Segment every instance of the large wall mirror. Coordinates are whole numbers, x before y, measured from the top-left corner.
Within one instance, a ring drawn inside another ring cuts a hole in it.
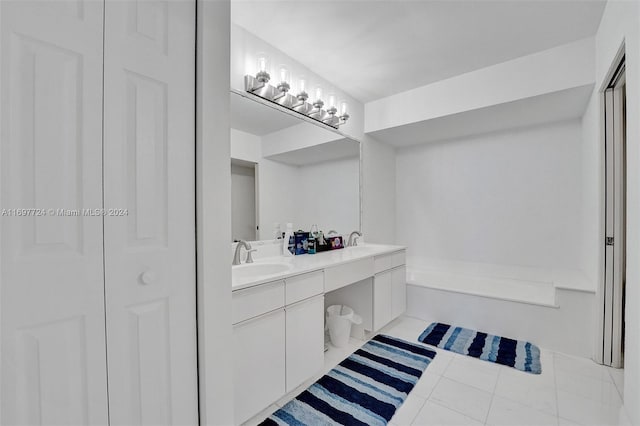
[[[294,229],[308,230],[314,225],[325,232],[335,230],[341,235],[360,229],[360,143],[311,120],[280,108],[250,94],[231,89],[231,170],[232,192],[232,240],[266,240],[275,238],[278,232],[284,231],[287,222],[293,223]]]

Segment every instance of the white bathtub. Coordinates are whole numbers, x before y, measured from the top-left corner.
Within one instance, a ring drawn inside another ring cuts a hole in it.
[[[558,285],[548,273],[523,273],[512,269],[507,271],[483,266],[444,268],[424,264],[419,268],[408,263],[407,274],[407,315],[429,321],[443,322],[508,337],[530,341],[544,348],[584,357],[591,357],[594,339],[595,322],[593,309],[595,300],[595,292],[564,285]],[[570,282],[564,279],[563,284]]]
[[[557,307],[556,298],[556,290],[553,282],[535,281],[494,276],[473,275],[465,272],[430,269],[420,269],[413,267],[407,267],[407,283],[418,286],[422,286],[439,290],[466,294],[515,302],[532,304],[553,307]]]

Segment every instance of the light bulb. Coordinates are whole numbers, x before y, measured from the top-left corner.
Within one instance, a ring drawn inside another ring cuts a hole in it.
[[[343,101],[342,103],[341,101],[340,111],[340,115],[344,115],[347,114],[348,107],[347,103]]]
[[[306,90],[306,81],[304,77],[300,77],[299,82],[299,93],[305,92]]]
[[[328,95],[328,107],[331,108],[336,107],[336,98],[335,94],[332,94],[332,93]]]
[[[257,56],[257,67],[259,72],[267,72],[268,63],[268,59],[265,53],[259,53]]]
[[[257,54],[257,66],[258,70],[256,74],[256,80],[263,85],[269,82],[270,79],[268,58],[266,54],[261,52]]]
[[[280,70],[280,82],[285,83],[289,83],[290,77],[289,71],[288,70],[285,65],[281,65]]]
[[[321,101],[322,99],[323,92],[321,87],[319,85],[316,89],[315,98],[316,101]]]

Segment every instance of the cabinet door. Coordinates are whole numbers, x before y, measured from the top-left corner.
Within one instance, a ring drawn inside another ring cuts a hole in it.
[[[195,1],[109,1],[105,2],[104,115],[104,204],[116,214],[105,216],[105,280],[110,416],[110,424],[195,425],[198,420],[197,410],[195,236],[194,128],[195,80]]]
[[[374,290],[373,297],[374,309],[373,315],[374,317],[373,326],[375,332],[391,321],[392,317],[392,309],[391,305],[392,293],[392,270],[388,270],[383,272],[376,274],[374,278]]]
[[[305,381],[321,371],[324,364],[324,297],[320,296],[286,307],[286,391],[290,392]]]
[[[402,266],[392,270],[392,293],[391,297],[392,313],[392,319],[395,319],[404,313],[406,309],[406,266]]]
[[[81,210],[102,208],[102,69],[103,3],[95,1],[0,1],[0,121],[0,207],[5,210],[0,220],[0,333],[1,339],[0,396],[0,424],[107,425],[106,363],[102,253],[102,216],[84,216]],[[11,209],[43,209],[38,212],[24,213]]]
[[[262,410],[285,394],[285,313],[283,308],[274,312],[235,325],[233,330],[234,340],[234,388],[235,420],[237,424],[244,422]]]

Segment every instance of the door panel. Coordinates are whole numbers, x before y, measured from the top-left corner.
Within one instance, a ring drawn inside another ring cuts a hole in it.
[[[390,322],[392,318],[392,270],[387,270],[375,275],[373,286],[373,327],[375,332]]]
[[[285,335],[286,319],[284,308],[263,315],[237,324],[233,326],[234,373],[234,408],[236,425],[246,421],[285,394],[286,384],[285,378],[286,372],[286,339]]]
[[[324,296],[317,296],[311,299],[286,307],[286,351],[285,355],[286,363],[286,392],[290,392],[307,380],[322,370],[324,359]]]
[[[0,208],[5,209],[0,226],[1,239],[0,254],[1,394],[0,423],[8,424],[107,424],[107,413],[102,233],[102,217],[82,216],[82,209],[102,208],[102,61],[103,5],[99,2],[70,1],[54,2],[2,1],[0,5],[1,24],[0,85]],[[10,209],[43,209],[18,215]]]
[[[105,258],[110,417],[112,424],[184,425],[197,423],[197,391],[195,311],[195,190],[194,173],[195,1],[108,1],[105,6],[105,113],[104,186],[105,208],[126,209],[126,216],[105,216]]]
[[[406,310],[406,266],[401,266],[392,270],[392,296],[391,298],[392,312],[391,316],[393,320],[403,314]]]

